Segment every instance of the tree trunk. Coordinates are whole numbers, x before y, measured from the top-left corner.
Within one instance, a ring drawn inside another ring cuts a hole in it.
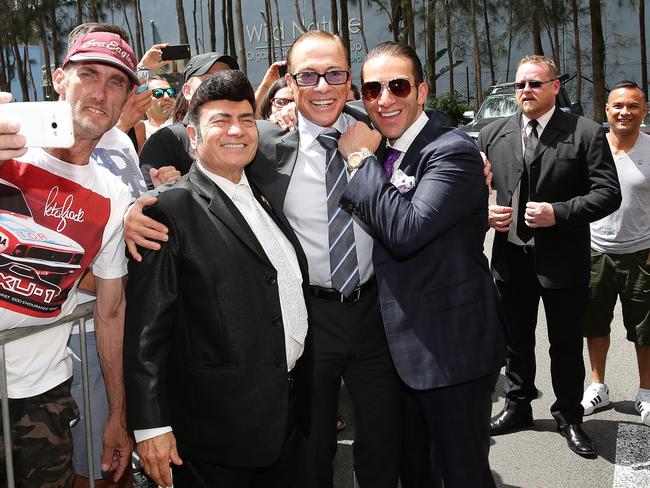
[[[447,53],[449,68],[449,90],[452,94],[455,91],[454,80],[453,40],[452,33],[452,26],[451,15],[450,0],[445,0],[444,4],[445,8],[446,22],[446,35]]]
[[[335,0],[331,0],[331,15],[332,29],[332,33],[336,35],[339,35],[339,29],[338,10],[337,1]]]
[[[364,17],[363,4],[363,0],[358,0],[358,10],[359,18],[361,26],[360,28],[360,32],[365,53],[367,54],[369,50],[365,34],[364,27],[365,29]]]
[[[7,31],[7,37],[12,49],[15,61],[14,64],[17,70],[22,93],[23,95],[23,101],[30,101],[27,78],[19,48],[15,30],[11,8],[6,2],[5,4],[5,19]]]
[[[506,81],[510,80],[510,68],[512,48],[513,34],[513,28],[514,0],[510,0],[508,3],[508,39],[507,60],[506,77]]]
[[[348,5],[348,0],[340,0],[341,24],[341,35],[343,43],[346,48],[348,60],[348,64],[350,65],[351,58],[350,47],[349,18]],[[360,2],[363,0],[357,0]]]
[[[131,41],[131,45],[134,50],[136,51],[136,56],[137,54],[137,47],[134,41],[133,33],[131,27],[129,20],[129,17],[127,9],[127,2],[126,0],[122,0],[121,4],[122,4],[123,15]]]
[[[196,14],[197,8],[197,4],[196,0],[193,0],[193,8],[192,12],[193,22],[194,37],[195,47],[195,53],[200,53],[198,39],[197,17]]]
[[[208,17],[210,36],[210,51],[216,51],[216,9],[215,0],[208,0]]]
[[[408,45],[414,49],[416,48],[415,41],[415,35],[413,6],[410,0],[402,0],[402,6],[404,14],[403,16],[404,20],[404,28],[405,40],[408,44]]]
[[[476,4],[477,0],[470,0],[470,19],[472,35],[474,59],[474,71],[476,110],[479,108],[483,100],[483,95],[481,75],[481,69],[480,48],[477,29],[476,8]]]
[[[600,0],[590,0],[590,10],[592,41],[593,95],[593,119],[598,123],[602,123],[605,119],[605,110],[604,106],[606,101],[605,94],[605,77],[604,68],[605,46],[602,25],[602,21],[600,4]]]
[[[426,13],[426,29],[427,51],[426,75],[429,88],[429,97],[434,99],[437,95],[436,76],[436,29],[435,25],[436,19],[436,0],[429,0]]]
[[[284,37],[283,32],[280,12],[280,8],[278,2],[278,0],[274,0],[275,7],[276,11],[276,20],[278,32],[278,52],[276,58],[278,60],[284,59],[283,50],[283,39]],[[274,41],[275,43],[275,38]]]
[[[580,37],[578,19],[578,0],[572,0],[572,11],[575,47],[576,71],[576,102],[581,103],[582,87],[582,79],[581,56]]]
[[[639,0],[639,18],[640,40],[641,71],[641,87],[647,98],[648,78],[647,61],[646,40],[645,17],[645,0]]]
[[[52,47],[54,62],[55,69],[59,67],[60,62],[59,41],[58,30],[58,26],[56,18],[56,2],[52,0],[48,1],[49,13],[49,24],[51,29],[52,41]]]
[[[76,24],[78,25],[83,23],[83,7],[82,0],[76,0]]]
[[[539,55],[544,55],[541,38],[541,19],[540,19],[542,8],[541,4],[541,0],[531,0],[531,25],[533,41],[533,48],[534,54]]]
[[[8,61],[5,55],[5,47],[0,45],[0,91],[11,92],[10,85],[7,74],[9,70]]]
[[[312,12],[313,23],[316,29],[318,28],[318,23],[316,7],[315,0],[311,0]]]
[[[180,44],[189,44],[187,29],[186,24],[184,11],[183,0],[176,0],[176,5],[177,19],[179,31],[179,38]]]
[[[270,0],[265,0],[265,19],[267,23],[267,39],[268,59],[269,67],[274,61],[275,49],[274,45],[273,28],[272,13],[271,9]]]
[[[302,32],[306,32],[307,28],[303,19],[300,6],[300,0],[295,0],[295,6],[298,23],[302,31]]]
[[[483,0],[483,9],[485,26],[486,34],[486,46],[488,53],[488,58],[491,76],[492,85],[496,84],[494,63],[493,59],[492,48],[490,33],[490,24],[488,19],[487,4],[487,0]]]
[[[141,59],[145,51],[143,39],[144,38],[143,33],[144,28],[143,27],[142,16],[140,6],[140,1],[136,0],[134,6],[135,18],[136,38],[133,44],[136,50],[135,54],[138,59]]]
[[[45,92],[46,98],[49,99],[52,92],[52,75],[49,42],[47,36],[47,32],[45,24],[45,14],[43,10],[47,7],[43,5],[40,7],[37,6],[38,10],[38,18],[37,16],[39,34],[43,49],[45,69],[45,76],[47,80],[47,84],[48,88]]]
[[[226,0],[222,0],[221,19],[222,24],[223,40],[223,52],[227,54],[228,42],[228,27],[226,9],[227,9]]]
[[[232,56],[236,58],[237,52],[235,41],[235,34],[233,12],[233,7],[232,0],[227,0],[227,11],[228,37],[228,48],[227,53]]]
[[[88,5],[89,5],[89,9],[90,17],[92,21],[97,23],[100,22],[98,8],[95,0],[89,0]]]
[[[247,74],[247,66],[246,51],[244,35],[244,30],[242,12],[242,4],[241,0],[235,0],[235,14],[237,22],[239,50],[238,51],[238,63],[241,69],[246,76]]]

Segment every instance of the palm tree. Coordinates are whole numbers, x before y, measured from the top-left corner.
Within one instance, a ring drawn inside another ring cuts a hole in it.
[[[488,20],[488,7],[487,0],[483,0],[483,10],[485,27],[486,39],[486,49],[487,49],[492,85],[496,84],[495,75],[495,71],[492,50],[492,44],[490,34],[490,23]]]
[[[216,48],[216,11],[215,0],[208,0],[208,17],[210,36],[210,50],[215,52]]]
[[[189,44],[188,36],[185,18],[184,8],[183,4],[183,0],[176,0],[176,5],[177,19],[179,31],[179,39],[181,44]]]
[[[642,90],[647,94],[648,82],[647,57],[646,46],[645,12],[645,0],[639,0],[639,19],[640,41],[641,72],[641,79],[642,77],[641,86]]]
[[[238,62],[242,71],[247,75],[247,64],[243,22],[241,0],[235,0],[235,14],[237,22],[239,50],[238,51]]]
[[[480,106],[483,100],[483,95],[481,73],[481,54],[479,40],[478,41],[477,22],[476,18],[477,14],[477,0],[470,0],[470,22],[471,26],[474,61],[475,101],[477,109]]]
[[[576,67],[576,102],[581,103],[582,87],[582,78],[581,55],[580,39],[578,19],[579,0],[572,0],[572,14],[574,34],[575,49]]]
[[[600,0],[590,0],[591,36],[592,34],[592,65],[593,91],[592,95],[593,105],[593,119],[598,123],[602,123],[605,119],[605,75],[604,68],[605,46],[603,33]]]
[[[533,48],[534,54],[540,55],[544,55],[541,39],[541,22],[540,18],[542,10],[542,0],[531,0],[531,23],[533,42]]]

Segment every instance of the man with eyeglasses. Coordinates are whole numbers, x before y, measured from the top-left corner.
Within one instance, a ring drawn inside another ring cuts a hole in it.
[[[550,346],[551,376],[556,400],[550,408],[559,432],[565,437],[570,449],[581,456],[594,458],[597,448],[582,427],[583,409],[581,402],[585,374],[581,321],[587,297],[590,272],[590,239],[589,224],[615,211],[621,203],[620,188],[613,159],[602,127],[590,120],[560,111],[554,104],[560,88],[556,66],[551,59],[536,55],[525,57],[519,62],[515,81],[516,99],[520,112],[508,118],[493,122],[480,132],[478,145],[492,163],[498,204],[490,206],[488,222],[496,230],[491,265],[506,317],[508,348],[506,372],[507,386],[505,407],[491,422],[491,435],[501,435],[533,424],[531,401],[539,396],[535,383],[535,330],[540,299],[544,302]]]
[[[257,157],[246,170],[270,200],[272,207],[285,216],[297,234],[308,260],[310,281],[310,314],[314,352],[312,387],[311,431],[305,451],[305,478],[301,486],[313,488],[331,488],[333,484],[332,462],[336,451],[336,416],[341,376],[351,394],[356,422],[355,442],[353,446],[355,474],[361,488],[396,488],[399,458],[399,385],[390,356],[377,304],[377,288],[371,259],[373,240],[365,229],[340,208],[338,201],[347,180],[343,161],[336,149],[336,138],[358,119],[367,120],[361,113],[345,105],[350,86],[350,70],[344,45],[339,37],[323,31],[311,31],[300,36],[289,48],[287,81],[296,104],[297,125],[294,131],[287,131],[270,122],[259,121],[260,141]]]
[[[436,486],[441,476],[446,488],[495,487],[489,464],[491,396],[499,371],[505,360],[505,344],[497,293],[482,249],[487,223],[487,193],[480,154],[466,133],[442,125],[436,114],[427,117],[423,110],[428,91],[420,61],[412,47],[387,41],[370,50],[363,64],[361,92],[364,106],[377,132],[362,124],[353,125],[340,139],[339,148],[354,173],[341,199],[342,207],[366,223],[375,240],[373,259],[378,282],[380,306],[392,357],[402,382],[403,447],[400,480],[403,488],[426,488]],[[382,135],[389,141],[383,157],[373,154],[379,149]],[[431,473],[432,446],[434,463],[439,466],[440,474]]]
[[[157,131],[148,138],[140,153],[140,167],[149,189],[153,189],[157,184],[158,169],[167,166],[175,167],[183,176],[187,173],[194,160],[190,150],[190,143],[186,132],[189,121],[187,117],[181,122],[172,124]],[[235,59],[228,55],[224,55],[214,52],[208,52],[192,57],[184,70],[184,83],[182,89],[182,94],[189,102],[194,92],[210,75],[225,69],[240,69]]]

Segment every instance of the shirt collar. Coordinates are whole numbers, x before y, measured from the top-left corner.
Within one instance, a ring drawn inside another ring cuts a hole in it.
[[[235,193],[239,187],[243,186],[250,189],[250,186],[244,171],[242,171],[239,183],[234,183],[228,179],[211,172],[202,165],[198,159],[196,163],[201,172],[213,182],[232,200]]]
[[[326,128],[317,125],[305,118],[298,111],[298,126],[300,146],[303,150],[309,147],[316,141],[316,139]],[[337,130],[342,134],[346,131],[349,124],[345,115],[342,113],[331,127]]]
[[[540,133],[542,132],[552,116],[556,108],[554,104],[554,106],[541,116],[536,119],[539,125],[537,132]],[[526,115],[522,114],[522,126],[525,128],[530,120]]]
[[[418,118],[413,123],[395,142],[394,144],[389,146],[403,153],[407,152],[410,146],[418,135],[429,121],[429,117],[423,111]]]

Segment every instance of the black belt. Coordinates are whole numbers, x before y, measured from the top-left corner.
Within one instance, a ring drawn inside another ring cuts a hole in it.
[[[313,285],[310,286],[310,292],[311,296],[340,302],[354,302],[360,300],[362,296],[375,287],[376,283],[375,278],[369,280],[365,283],[357,287],[346,297],[337,290],[329,288],[324,288],[319,286]]]

